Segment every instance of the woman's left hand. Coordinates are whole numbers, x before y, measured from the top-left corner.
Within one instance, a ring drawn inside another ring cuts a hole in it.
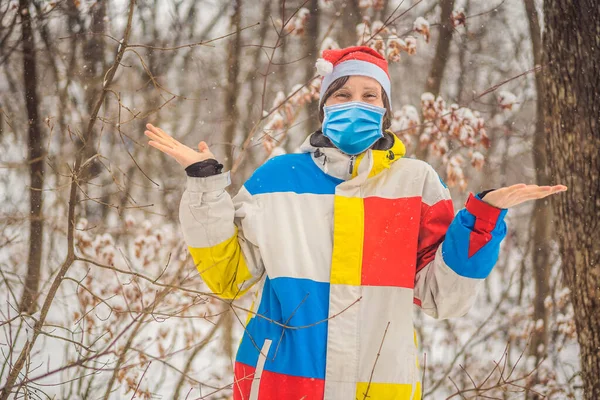
[[[509,208],[518,205],[527,201],[540,199],[556,193],[562,192],[567,190],[567,187],[563,185],[548,186],[544,186],[520,184],[516,184],[511,186],[498,189],[495,190],[486,194],[482,200],[483,201],[497,208]]]

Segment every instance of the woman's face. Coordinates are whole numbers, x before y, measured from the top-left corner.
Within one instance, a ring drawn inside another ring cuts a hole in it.
[[[327,106],[349,102],[358,101],[367,103],[384,108],[381,92],[382,94],[382,86],[374,79],[369,77],[355,75],[357,76],[350,76],[344,86],[332,94],[327,100],[325,104]]]

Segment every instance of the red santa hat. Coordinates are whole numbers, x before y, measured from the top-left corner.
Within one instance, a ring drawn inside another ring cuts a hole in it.
[[[391,100],[391,85],[387,60],[375,50],[366,46],[355,46],[342,49],[323,50],[322,57],[317,60],[316,67],[319,75],[323,76],[320,93],[321,101],[329,86],[337,79],[344,76],[358,75],[370,77],[379,82],[390,100]]]

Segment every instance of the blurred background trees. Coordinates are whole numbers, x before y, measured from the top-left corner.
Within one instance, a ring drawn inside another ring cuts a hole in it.
[[[579,346],[591,339],[578,338],[569,288],[584,284],[578,281],[596,266],[592,218],[598,207],[593,196],[598,178],[598,19],[557,2],[499,0],[493,3],[473,0],[5,0],[0,2],[0,398],[229,398],[233,358],[251,298],[228,303],[208,294],[185,250],[177,221],[179,199],[186,179],[179,165],[146,147],[143,132],[146,121],[161,126],[190,147],[205,139],[233,175],[232,193],[269,157],[295,151],[307,135],[319,127],[316,103],[319,81],[314,64],[323,49],[367,43],[391,60],[393,130],[407,144],[408,156],[426,159],[452,188],[456,208],[460,208],[468,193],[525,181],[525,183],[561,183],[580,188],[553,209],[544,201],[512,210],[501,259],[479,297],[476,308],[462,319],[436,322],[417,312],[425,398],[582,398],[582,387],[593,392],[589,379],[582,379]],[[589,318],[596,309],[598,276],[586,282],[595,303],[580,299],[580,319]],[[596,342],[586,345],[581,360],[597,365]],[[589,109],[575,108],[571,97],[555,100],[556,93],[574,93]],[[571,255],[565,281],[561,271],[561,250]],[[583,210],[576,219],[578,231],[570,231],[572,210]],[[573,139],[564,140],[564,126],[573,127]],[[568,41],[569,32],[582,32],[580,41]],[[568,82],[596,82],[589,90]],[[587,75],[576,73],[573,65],[584,65]],[[570,75],[558,67],[570,60]]]

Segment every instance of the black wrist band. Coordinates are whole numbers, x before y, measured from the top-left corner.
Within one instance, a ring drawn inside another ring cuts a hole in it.
[[[189,177],[206,177],[216,175],[222,172],[223,165],[214,159],[210,159],[202,161],[189,165],[185,170]]]
[[[490,190],[486,190],[477,194],[477,196],[479,199],[483,199],[485,195],[497,189],[488,189]]]

